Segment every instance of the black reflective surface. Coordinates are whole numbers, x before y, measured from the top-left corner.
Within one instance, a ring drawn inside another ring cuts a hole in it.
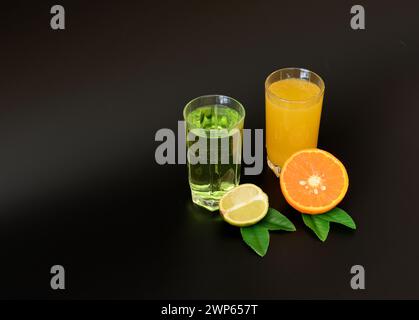
[[[365,1],[366,31],[354,31],[349,27],[351,1],[296,2],[292,1],[258,2],[213,2],[60,1],[66,10],[66,31],[52,31],[49,26],[49,2],[14,1],[0,10],[0,240],[2,256],[0,267],[0,298],[194,298],[269,299],[292,298],[419,298],[419,276],[417,188],[419,155],[417,138],[419,89],[418,61],[418,6],[405,0],[391,6],[379,1]],[[280,192],[278,180],[265,168],[260,176],[242,176],[242,182],[257,183],[268,193],[271,205],[288,216],[296,224],[297,232],[272,234],[269,253],[262,260],[243,244],[239,230],[226,224],[217,217],[191,204],[185,165],[159,166],[154,158],[156,131],[161,128],[176,129],[183,107],[190,99],[203,94],[221,93],[237,98],[246,108],[245,128],[264,128],[264,79],[273,70],[288,66],[304,67],[319,73],[327,84],[318,146],[333,153],[345,163],[350,177],[350,189],[341,206],[353,216],[359,227],[355,232],[334,225],[326,243],[321,244],[303,224],[298,214],[287,206]],[[61,263],[66,269],[66,291],[57,292],[50,289],[50,266]],[[350,266],[361,263],[366,269],[366,291],[353,291],[350,287]]]

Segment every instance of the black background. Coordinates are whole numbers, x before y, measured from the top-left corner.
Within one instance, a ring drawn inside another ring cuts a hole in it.
[[[391,4],[381,1],[196,1],[192,2],[128,1],[28,1],[0,5],[0,298],[10,298],[247,299],[419,298],[419,269],[417,190],[419,92],[418,57],[419,5],[413,1],[398,1]],[[163,128],[176,129],[184,106],[190,99],[203,94],[219,93],[235,97],[244,104],[247,112],[245,128],[264,128],[264,80],[271,71],[288,66],[304,67],[319,73],[327,84],[318,146],[338,156],[346,165],[350,178],[350,189],[341,206],[353,216],[359,227],[355,232],[334,225],[324,245],[304,226],[298,214],[284,202],[277,180],[267,168],[258,176],[242,176],[242,182],[258,183],[269,195],[271,205],[285,214],[296,224],[297,232],[272,234],[269,252],[262,260],[242,243],[239,230],[191,204],[185,164],[160,166],[154,160],[156,130]],[[50,289],[50,267],[59,263],[66,268],[66,290],[57,292]],[[59,3],[66,8],[66,31],[53,31],[50,27],[50,7]],[[350,27],[350,7],[355,4],[363,4],[366,11],[366,30],[353,31]],[[350,286],[350,266],[360,264],[366,268],[366,290],[353,291]]]

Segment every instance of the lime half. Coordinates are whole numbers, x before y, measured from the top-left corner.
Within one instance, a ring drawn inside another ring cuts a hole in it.
[[[227,192],[221,199],[219,204],[220,212],[225,221],[232,225],[241,227],[248,226],[255,224],[265,217],[269,207],[268,196],[257,186],[253,184],[243,184]]]

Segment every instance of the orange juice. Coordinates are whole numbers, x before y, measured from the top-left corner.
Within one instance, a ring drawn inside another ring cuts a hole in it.
[[[291,155],[297,151],[308,148],[313,148],[317,147],[318,134],[322,107],[324,85],[322,81],[319,85],[306,79],[294,78],[288,78],[270,83],[267,80],[266,93],[266,143],[268,158],[268,164],[278,176],[280,169]]]

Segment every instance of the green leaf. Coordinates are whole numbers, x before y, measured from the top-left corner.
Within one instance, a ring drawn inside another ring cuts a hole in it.
[[[326,221],[337,223],[341,224],[348,227],[352,229],[356,229],[356,225],[354,221],[348,213],[341,209],[337,207],[323,214],[318,215],[318,217]]]
[[[286,217],[282,214],[276,210],[272,208],[269,208],[267,214],[258,224],[259,225],[264,227],[269,230],[278,230],[291,231],[295,231],[296,229],[293,223]]]
[[[314,231],[314,232],[320,240],[324,242],[327,238],[329,231],[330,227],[330,223],[327,221],[320,218],[315,215],[312,215],[302,214],[302,217],[305,224],[307,226],[312,230]]]
[[[257,224],[249,227],[241,227],[241,233],[242,237],[246,244],[250,246],[256,253],[262,257],[265,255],[269,246],[269,230]]]

